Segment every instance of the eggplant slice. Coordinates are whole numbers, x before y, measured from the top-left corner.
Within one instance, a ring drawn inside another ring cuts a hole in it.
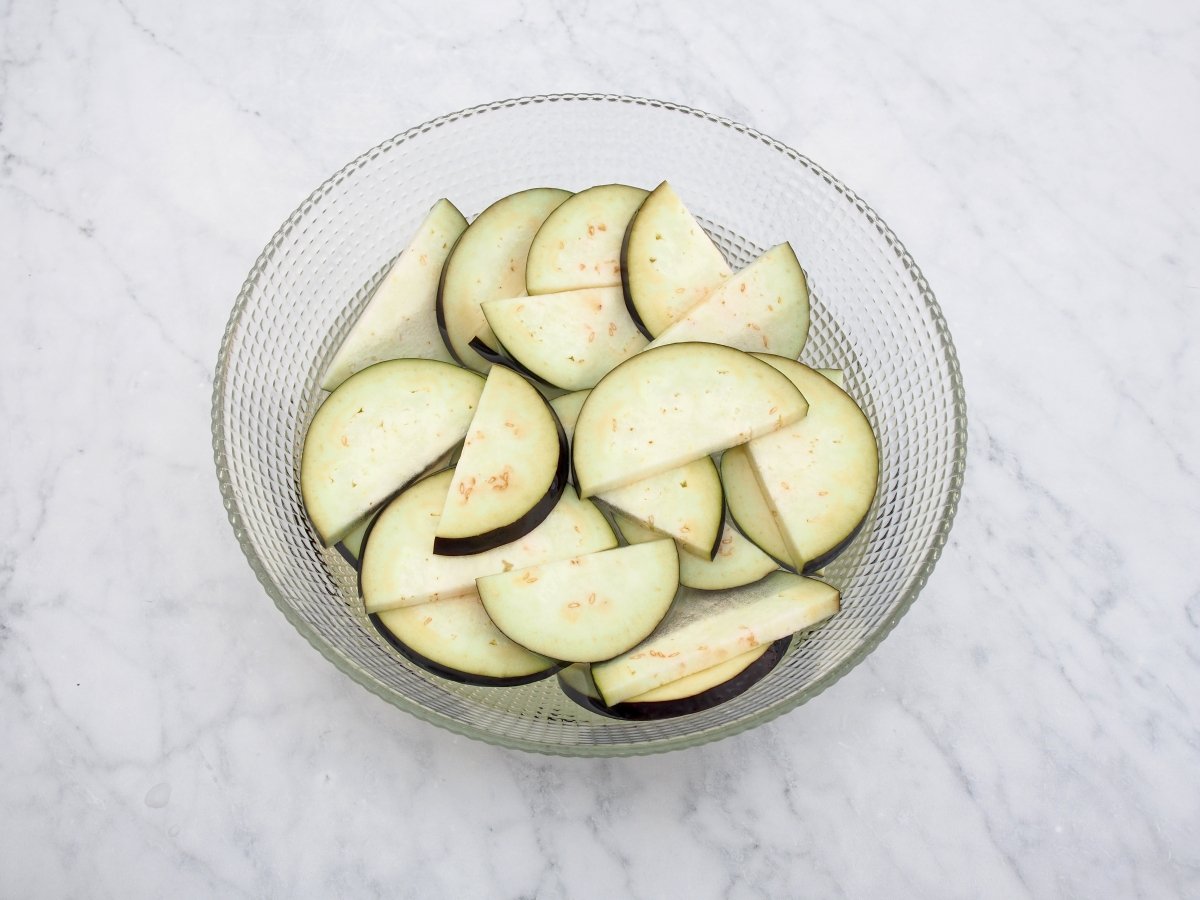
[[[570,196],[570,192],[554,188],[533,188],[504,197],[483,211],[461,235],[443,269],[436,302],[437,321],[447,348],[457,361],[481,373],[487,373],[489,364],[468,345],[476,335],[490,347],[494,339],[479,306],[486,300],[517,296],[525,294],[525,268],[530,246],[538,230],[549,215]]]
[[[732,272],[723,255],[669,184],[664,181],[647,197],[631,220],[624,237],[621,254],[622,282],[627,307],[633,320],[648,338],[655,338],[728,277]]]
[[[786,375],[811,400],[808,416],[775,434],[749,443],[745,451],[795,568],[806,570],[820,568],[836,557],[851,541],[864,523],[877,489],[880,462],[876,437],[866,416],[851,397],[823,375],[797,361],[760,354],[760,358]]]
[[[550,404],[524,376],[497,365],[489,374],[467,434],[442,511],[434,543],[434,552],[443,555],[466,555],[484,552],[521,538],[541,523],[556,505],[567,483],[569,451],[565,434]]]
[[[483,576],[617,547],[617,539],[603,513],[592,502],[579,499],[574,490],[564,492],[555,508],[539,526],[517,541],[479,554],[453,557],[436,555],[433,551],[434,537],[453,473],[451,469],[429,476],[402,493],[380,512],[366,537],[359,582],[366,609],[372,613],[475,592],[476,579]]]
[[[617,489],[783,428],[804,416],[808,406],[802,394],[786,376],[750,354],[710,343],[680,343],[648,350],[629,359],[604,377],[584,402],[575,427],[572,458],[580,494],[587,497]]]
[[[410,243],[390,267],[328,366],[322,381],[323,390],[332,391],[353,374],[381,361],[404,358],[425,358],[454,362],[440,335],[436,315],[436,298],[442,270],[451,250],[467,226],[466,219],[451,202],[443,198],[433,206]]]
[[[462,440],[475,413],[485,382],[476,373],[436,360],[404,359],[379,363],[350,377],[328,396],[316,412],[305,436],[300,469],[300,485],[306,512],[325,546],[335,545],[368,515],[428,468],[449,449]]]
[[[550,214],[537,233],[530,248],[525,273],[527,292],[532,295],[554,293],[579,289],[621,285],[621,247],[629,222],[649,194],[646,190],[622,184],[608,184],[591,187],[572,196]]]
[[[597,714],[611,718],[633,721],[651,721],[678,717],[711,709],[744,693],[768,675],[784,658],[792,639],[790,635],[768,645],[762,655],[732,677],[703,691],[673,700],[641,701],[636,698],[609,706],[604,703],[585,666],[569,666],[558,673],[559,685],[565,695],[579,705]]]

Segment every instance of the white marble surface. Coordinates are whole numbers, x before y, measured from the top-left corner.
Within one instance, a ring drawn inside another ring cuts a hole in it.
[[[1200,327],[1200,12],[1189,2],[1039,3],[586,4],[558,13],[539,3],[205,2],[5,0],[0,6],[0,506],[8,523],[0,542],[0,895],[7,897],[409,896],[414,897],[1200,897],[1200,481],[1197,476]],[[506,752],[446,734],[389,708],[324,662],[269,604],[238,551],[218,500],[207,431],[211,370],[229,306],[256,253],[300,199],[342,163],[389,135],[442,112],[506,96],[571,89],[622,92],[678,100],[748,122],[822,162],[877,206],[921,262],[944,306],[963,361],[972,425],[967,489],[947,553],[920,602],[869,661],[818,699],[766,728],[688,753],[617,761],[569,761]]]

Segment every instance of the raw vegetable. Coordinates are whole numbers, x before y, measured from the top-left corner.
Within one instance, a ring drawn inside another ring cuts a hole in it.
[[[610,658],[639,643],[657,626],[667,612],[678,586],[678,559],[674,542],[662,539],[649,543],[633,545],[481,578],[476,582],[485,610],[501,631],[521,645],[552,658],[586,663]]]
[[[865,415],[850,396],[814,370],[796,361],[761,354],[760,358],[786,375],[810,400],[809,416],[771,436],[750,443],[745,450],[795,568],[809,570],[821,567],[833,559],[850,542],[865,519],[875,494],[878,480],[879,458],[875,435]]]
[[[561,497],[567,481],[568,452],[565,435],[548,402],[525,378],[498,365],[490,372],[470,424],[440,518],[433,552],[444,555],[476,554],[517,540],[543,521]]]
[[[808,407],[803,396],[786,376],[749,354],[716,344],[680,343],[648,350],[627,360],[602,379],[583,404],[576,425],[572,450],[574,469],[581,495],[588,497],[622,487],[781,428],[803,417]]]
[[[728,277],[731,271],[723,255],[669,184],[663,181],[644,201],[632,219],[626,232],[621,252],[622,280],[627,307],[633,320],[648,338],[654,338]]]
[[[749,352],[766,352],[794,358],[798,357],[805,343],[809,325],[809,293],[804,273],[790,244],[785,243],[770,249],[749,266],[729,277],[663,330],[651,343],[651,347],[687,341],[705,341],[722,344]]]
[[[396,649],[409,660],[434,673],[460,682],[490,686],[511,686],[541,679],[555,673],[560,664],[516,644],[500,632],[484,610],[477,594],[471,593],[407,607],[384,611],[372,617]]]
[[[390,267],[330,363],[322,380],[322,389],[332,391],[353,374],[381,361],[404,358],[426,358],[450,362],[454,361],[442,339],[437,325],[435,301],[442,270],[452,248],[467,226],[467,221],[451,202],[443,198],[433,206],[410,243]]]
[[[461,235],[443,269],[436,300],[436,317],[446,346],[457,361],[481,373],[487,372],[490,365],[469,347],[469,342],[478,335],[489,346],[494,339],[484,319],[480,304],[486,300],[517,296],[525,293],[525,265],[530,246],[538,230],[551,212],[570,196],[569,192],[553,188],[534,188],[503,197],[482,212]]]
[[[590,389],[613,368],[645,347],[647,341],[634,325],[626,311],[619,286],[575,290],[566,292],[486,301],[481,305],[487,321],[506,354],[545,383],[568,390]]]
[[[578,289],[621,285],[620,257],[622,241],[629,222],[649,193],[643,189],[621,184],[608,184],[593,187],[575,194],[552,212],[538,231],[530,248],[525,270],[526,288],[530,295],[553,293]]]
[[[450,364],[432,360],[406,359],[379,363],[347,379],[320,405],[307,431],[301,458],[300,483],[305,508],[324,546],[333,546],[366,516],[428,468],[439,457],[465,436],[485,383],[478,375]]]
[[[744,589],[693,595],[674,605],[669,615],[645,641],[620,656],[592,666],[592,675],[603,699],[610,706],[699,671],[826,620],[840,609],[840,592],[823,582],[786,573],[776,573]]]
[[[432,600],[473,593],[477,577],[609,549],[617,545],[617,539],[603,514],[590,501],[580,500],[573,491],[565,491],[551,514],[533,531],[513,543],[471,556],[444,557],[433,553],[434,537],[453,471],[447,470],[425,478],[401,494],[381,511],[367,535],[360,574],[360,588],[368,613],[418,604]]]

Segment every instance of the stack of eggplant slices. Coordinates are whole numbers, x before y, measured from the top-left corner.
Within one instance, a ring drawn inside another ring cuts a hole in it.
[[[839,612],[839,589],[811,576],[847,546],[865,520],[878,486],[878,446],[868,419],[842,387],[842,372],[798,363],[809,329],[809,290],[791,244],[778,244],[736,273],[667,181],[651,191],[616,183],[577,192],[537,187],[501,198],[469,223],[448,199],[437,202],[385,276],[329,364],[321,386],[331,392],[314,415],[304,441],[300,477],[304,506],[320,540],[357,566],[364,608],[381,633],[406,658],[437,676],[475,685],[511,687],[554,675],[569,697],[601,714],[632,719],[662,718],[705,710],[745,691],[780,662],[792,638]]]

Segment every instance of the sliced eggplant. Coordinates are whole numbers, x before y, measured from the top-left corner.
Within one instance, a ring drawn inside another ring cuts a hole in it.
[[[824,566],[847,546],[865,520],[877,489],[879,469],[878,445],[869,421],[853,399],[821,374],[797,361],[774,356],[758,355],[784,374],[810,399],[810,412],[802,421],[747,445],[746,453],[792,561],[807,571]]]
[[[704,690],[693,693],[689,685],[698,684],[700,679],[709,679],[717,666],[707,670],[610,707],[603,702],[586,666],[569,666],[558,673],[559,684],[564,694],[581,706],[606,717],[634,721],[655,721],[701,712],[726,702],[746,692],[774,669],[786,654],[792,638],[785,637],[759,649],[761,654],[738,673]],[[642,699],[661,690],[668,696],[676,690],[685,690],[689,695],[670,700],[660,699],[647,701]],[[750,654],[743,654],[726,664],[742,660]]]
[[[617,546],[617,540],[603,513],[589,501],[580,500],[573,490],[564,492],[556,507],[537,528],[513,543],[471,556],[450,557],[433,554],[434,537],[454,472],[448,470],[429,476],[402,493],[380,512],[367,536],[360,574],[360,588],[368,613],[473,593],[478,577],[608,549]]]
[[[625,234],[621,254],[622,281],[625,299],[632,319],[649,339],[656,337],[729,276],[732,272],[723,255],[668,183],[664,181],[644,201],[633,217]]]
[[[688,464],[598,495],[597,499],[642,526],[677,541],[687,557],[696,557],[706,562],[713,559],[719,550],[725,512],[724,497],[718,470],[710,457],[705,456]]]
[[[495,346],[485,343],[481,336],[473,337],[468,346],[491,366],[501,366],[514,372],[545,388],[556,390],[553,385],[548,384],[535,373],[507,354],[498,339],[492,334],[491,341]]]
[[[479,578],[476,583],[485,610],[499,629],[518,644],[554,659],[583,662],[608,659],[634,646],[652,632],[666,614],[678,588],[678,554],[673,540],[662,540],[623,547]]]
[[[346,562],[357,569],[361,558],[362,546],[374,516],[370,515],[362,520],[336,544],[335,548]]]
[[[555,397],[550,401],[564,429],[568,442],[573,442],[575,425],[583,405],[590,393],[590,390],[580,390]],[[841,388],[843,380],[843,369],[816,369]]]
[[[793,561],[746,454],[746,445],[727,449],[721,456],[720,468],[729,516],[741,534],[781,566],[790,571],[799,571],[800,566]],[[844,379],[843,369],[815,369],[840,388]],[[819,575],[821,570],[812,567],[805,574]]]
[[[775,645],[771,643],[739,655],[717,665],[653,689],[645,693],[629,699],[626,703],[669,702],[694,696],[726,682],[738,675],[760,658]]]
[[[377,515],[376,511],[363,518],[359,523],[338,542],[335,548],[343,558],[354,568],[358,570],[362,556],[362,548],[371,525]],[[461,444],[457,444],[437,460],[419,477],[439,471],[453,465],[456,460]]]
[[[573,391],[593,387],[607,372],[645,347],[648,342],[628,317],[619,286],[611,286],[576,290],[533,297],[521,297],[484,301],[482,308],[489,325],[507,355],[547,384]]]
[[[573,441],[574,430],[578,416],[583,404],[590,392],[588,389],[565,394],[550,400],[551,405],[558,417],[569,443]]]
[[[552,188],[533,188],[504,197],[483,211],[461,235],[443,269],[436,302],[437,321],[447,348],[457,361],[479,372],[486,372],[490,365],[468,345],[477,335],[490,347],[494,340],[480,307],[482,301],[521,295],[525,290],[525,268],[530,245],[536,233],[551,212],[570,196],[569,192]]]
[[[838,387],[844,390],[844,370],[835,368],[817,368],[813,370],[834,383]]]
[[[410,243],[391,266],[335,355],[323,377],[322,389],[332,391],[353,374],[381,361],[404,358],[425,358],[453,362],[440,335],[436,315],[436,295],[443,267],[456,241],[467,227],[466,219],[451,202],[443,198],[433,206]]]
[[[541,523],[556,505],[566,486],[568,471],[568,445],[562,428],[549,403],[528,380],[511,370],[497,366],[490,371],[464,443],[442,511],[434,543],[434,553],[453,556],[476,554],[516,541]]]
[[[720,550],[719,537],[724,501],[718,472],[708,456],[700,459],[621,488],[598,495],[598,499],[639,527],[643,527],[656,537],[667,536],[677,540],[688,559],[707,560]],[[573,439],[576,420],[589,391],[579,391],[551,400],[570,443]]]
[[[573,447],[574,470],[582,497],[609,492],[779,429],[805,416],[807,401],[786,376],[751,355],[718,344],[680,343],[645,351],[624,362],[602,379],[583,404],[576,425]]]
[[[301,461],[300,483],[305,509],[325,547],[335,545],[366,516],[420,474],[464,436],[477,407],[485,381],[477,374],[444,362],[420,359],[403,359],[379,363],[348,378],[319,407],[306,433]]]
[[[770,575],[753,585],[729,591],[696,594],[679,599],[663,622],[644,642],[615,658],[592,666],[592,675],[603,699],[610,706],[712,666],[823,621],[838,611],[841,597],[835,588],[816,580],[781,572]]]
[[[539,230],[530,248],[525,273],[527,292],[532,295],[546,294],[585,288],[621,285],[621,244],[629,222],[648,194],[646,190],[622,184],[607,184],[593,187],[575,194],[551,213]]]
[[[371,617],[384,636],[406,658],[433,673],[459,682],[487,686],[513,686],[542,679],[556,672],[562,665],[516,644],[499,631],[484,610],[478,594],[472,593],[381,612]]]
[[[793,561],[753,470],[746,452],[746,446],[728,448],[721,456],[720,468],[729,517],[742,535],[781,566],[793,572],[799,571],[799,567]]]
[[[749,266],[729,277],[660,333],[649,346],[654,347],[687,341],[705,341],[722,344],[749,352],[765,352],[793,358],[798,357],[806,341],[809,325],[809,293],[804,273],[790,244],[784,243],[770,249]]]
[[[724,590],[756,582],[778,568],[778,564],[726,521],[723,526],[716,556],[710,560],[688,553],[680,553],[680,583],[687,587],[703,590]],[[629,543],[636,544],[658,539],[662,535],[619,513],[613,517],[618,528]]]

